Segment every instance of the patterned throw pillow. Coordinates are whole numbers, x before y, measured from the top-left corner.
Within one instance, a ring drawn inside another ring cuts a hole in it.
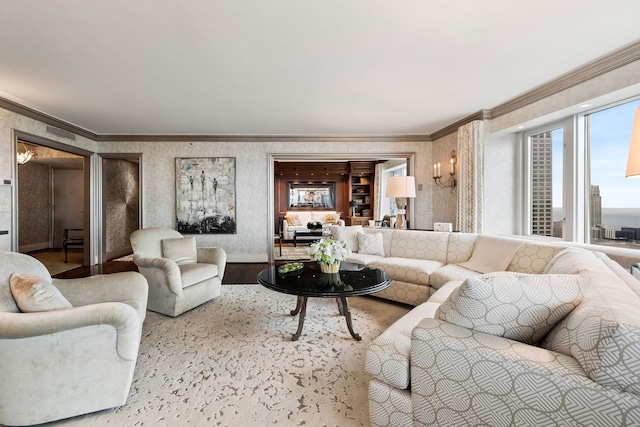
[[[343,227],[337,226],[331,226],[333,240],[343,241],[345,242],[351,251],[356,253],[359,252],[357,233],[362,233],[363,229],[364,228],[360,225],[356,226],[347,226]]]
[[[380,256],[384,257],[385,255],[383,243],[383,238],[382,234],[378,233],[369,234],[369,233],[360,232],[357,234],[358,244],[358,253],[363,254],[367,254]]]
[[[13,273],[10,278],[10,286],[11,292],[19,308],[23,313],[49,311],[61,309],[72,308],[70,303],[60,292],[55,286],[43,278],[26,274]]]
[[[298,214],[289,214],[285,216],[285,220],[286,220],[289,226],[298,226],[302,225],[300,218]]]
[[[468,279],[450,295],[448,299],[439,307],[436,313],[437,318],[466,328],[531,344],[535,344],[541,339],[564,317],[580,303],[589,284],[588,279],[578,275],[550,274],[529,274],[506,272],[495,272]]]
[[[340,221],[340,214],[336,214],[338,213],[334,214],[327,214],[324,222],[327,223],[334,225],[339,225]]]

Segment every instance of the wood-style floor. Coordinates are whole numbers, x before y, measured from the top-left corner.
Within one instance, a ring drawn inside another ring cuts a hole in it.
[[[261,270],[269,266],[269,263],[227,263],[223,280],[223,284],[257,284],[257,276]],[[52,277],[63,279],[87,277],[92,275],[101,274],[107,274],[126,271],[137,271],[137,267],[133,262],[113,261],[91,267],[80,267],[58,274]]]

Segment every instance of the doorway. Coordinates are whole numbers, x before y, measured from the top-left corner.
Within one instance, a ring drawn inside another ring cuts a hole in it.
[[[19,155],[29,150],[30,156],[18,156],[16,168],[14,193],[15,203],[13,226],[15,231],[12,243],[13,250],[32,255],[41,260],[53,275],[83,265],[90,265],[90,216],[88,212],[88,171],[90,164],[90,152],[40,137],[16,131],[15,136],[16,152]],[[73,245],[65,255],[63,251],[65,230],[79,230],[76,234],[81,236],[80,244]]]

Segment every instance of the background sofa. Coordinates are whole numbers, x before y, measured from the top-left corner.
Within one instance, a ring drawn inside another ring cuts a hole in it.
[[[371,423],[375,426],[400,425],[460,426],[465,425],[640,425],[640,294],[640,283],[619,264],[600,252],[521,239],[456,233],[345,228],[333,230],[355,250],[350,260],[381,268],[392,276],[392,287],[376,295],[417,306],[369,344],[366,357],[366,368],[371,377],[369,389]],[[562,298],[566,283],[576,288],[580,284],[571,303],[563,303],[561,310],[552,303],[555,297]],[[542,325],[525,323],[530,319],[543,319]],[[507,328],[509,316],[514,316],[515,327]],[[480,289],[483,297],[472,297]],[[534,315],[532,310],[542,310],[542,314]]]
[[[340,219],[340,215],[335,211],[287,211],[282,223],[282,238],[286,240],[293,240],[295,231],[308,231],[307,224],[310,222],[318,222],[329,225],[345,226],[344,220]],[[304,241],[304,235],[302,239]]]

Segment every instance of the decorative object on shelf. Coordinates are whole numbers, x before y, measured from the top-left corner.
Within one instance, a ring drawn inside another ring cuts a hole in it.
[[[215,157],[213,158],[176,158],[176,230],[184,234],[236,234],[236,157]]]
[[[323,224],[321,222],[317,221],[307,222],[307,228],[310,230],[319,230],[323,228]]]
[[[351,216],[356,216],[355,214],[355,210],[358,205],[357,201],[353,200],[350,202],[350,206],[352,211]]]
[[[640,175],[640,107],[636,110],[632,130],[629,153],[627,167],[625,177],[635,177]]]
[[[411,176],[394,176],[388,178],[386,189],[386,197],[392,197],[396,198],[396,203],[398,207],[397,212],[396,228],[401,229],[406,229],[405,213],[407,202],[407,198],[411,198],[416,197],[415,177]]]
[[[370,209],[363,209],[362,214],[363,217],[369,217],[371,216],[370,212],[371,213]]]
[[[319,263],[320,268],[323,273],[335,273],[339,271],[340,262],[346,260],[351,255],[351,251],[347,246],[346,242],[323,238],[311,246],[311,258]]]
[[[33,159],[37,159],[38,155],[36,151],[31,149],[27,148],[23,142],[24,141],[18,140],[19,145],[17,151],[17,161],[18,165],[22,165],[28,162]],[[19,149],[20,145],[22,148],[22,150]]]
[[[451,188],[451,192],[454,192],[457,185],[457,181],[454,177],[455,173],[455,164],[457,163],[457,159],[455,150],[451,152],[451,156],[449,160],[450,168],[448,181],[442,182],[441,164],[439,162],[433,165],[434,167],[434,174],[433,176],[435,184],[442,188]]]

